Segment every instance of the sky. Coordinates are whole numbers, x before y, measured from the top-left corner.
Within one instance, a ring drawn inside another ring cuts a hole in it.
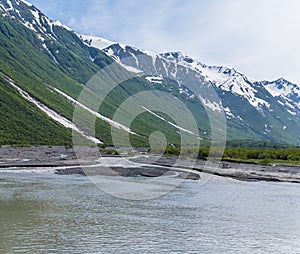
[[[188,0],[184,1],[174,0],[92,0],[88,1],[84,0],[27,0],[37,7],[51,19],[60,21],[79,33],[93,35],[158,53],[172,51],[180,51],[203,63],[210,65],[221,65],[234,68],[239,71],[256,80],[273,80],[282,77],[300,85],[300,0]]]

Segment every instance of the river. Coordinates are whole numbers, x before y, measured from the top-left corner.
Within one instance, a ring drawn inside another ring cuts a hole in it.
[[[300,253],[300,185],[287,183],[241,182],[218,177],[201,186],[198,181],[184,180],[175,190],[155,199],[135,201],[122,199],[109,195],[98,188],[86,177],[74,175],[68,176],[61,176],[45,171],[36,172],[7,170],[0,173],[0,253]],[[160,191],[159,185],[151,191]],[[112,177],[108,177],[109,183],[113,183]]]

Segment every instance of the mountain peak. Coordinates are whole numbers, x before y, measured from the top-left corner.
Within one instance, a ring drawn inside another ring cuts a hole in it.
[[[9,17],[13,19],[17,20],[25,26],[34,32],[38,34],[39,39],[43,41],[46,39],[57,40],[57,36],[55,35],[54,28],[56,27],[60,27],[65,29],[71,31],[71,29],[63,24],[59,21],[54,21],[50,19],[46,16],[38,9],[30,3],[24,0],[0,0],[0,10],[3,14],[2,13],[3,17]]]
[[[179,51],[175,51],[171,52],[161,53],[160,55],[165,58],[171,61],[182,62],[182,61],[187,63],[190,64],[191,64],[196,61],[195,60]]]
[[[99,49],[102,50],[114,44],[116,44],[117,43],[106,39],[104,39],[104,38],[91,35],[87,35],[79,34],[77,35],[88,45]]]
[[[294,115],[298,115],[300,111],[300,87],[281,77],[281,78],[278,79],[273,81],[265,81],[261,82],[264,86],[267,91],[275,98],[276,98],[281,105],[285,107],[290,114]]]
[[[34,5],[24,0],[19,0],[19,2],[23,2],[25,4],[29,6],[33,6]]]
[[[291,83],[285,79],[286,78],[281,77],[276,80],[275,81],[275,82],[284,83]]]
[[[274,81],[273,82],[278,86],[282,86],[286,85],[294,87],[297,87],[297,85],[293,83],[282,77]]]
[[[289,87],[293,88],[293,87],[295,88],[300,87],[298,85],[293,83],[282,77],[281,77],[277,79],[272,81],[265,81],[267,80],[260,82],[264,85],[269,86],[274,86],[280,89]]]
[[[223,66],[210,66],[197,61],[191,57],[182,53],[183,52],[178,51],[175,51],[171,52],[161,53],[160,55],[166,59],[170,61],[175,61],[176,63],[184,65],[202,72],[204,68],[213,71],[217,73],[222,74],[229,76],[233,76],[237,73],[242,74],[233,68],[231,68]]]
[[[0,0],[0,11],[5,12],[3,13],[9,14],[15,12],[19,13],[19,8],[28,7],[32,7],[36,8],[32,4],[24,0]]]

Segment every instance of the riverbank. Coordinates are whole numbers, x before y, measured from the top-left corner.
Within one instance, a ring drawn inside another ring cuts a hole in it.
[[[210,162],[202,160],[198,160],[191,168],[191,163],[186,160],[183,160],[178,162],[175,157],[162,157],[157,161],[152,164],[157,165],[168,167],[172,167],[175,163],[179,163],[181,168],[190,169],[203,173],[210,174],[223,177],[231,178],[242,181],[262,181],[283,182],[300,183],[300,166],[267,165],[263,165],[245,163],[229,162],[224,162],[222,161],[218,162],[214,161]],[[139,158],[133,160],[140,163],[145,163],[150,160],[146,156],[142,156]]]
[[[121,165],[124,158],[118,156],[104,155],[106,158],[110,158],[110,162],[105,165],[101,161],[77,160],[75,152],[71,149],[67,149],[64,147],[50,147],[46,146],[36,147],[6,147],[4,146],[0,148],[0,170],[14,168],[20,169],[45,168],[53,168],[56,174],[65,175],[71,174],[92,175],[107,175],[111,176],[116,175],[131,177],[141,176],[146,177],[156,177],[164,175],[171,175],[178,177],[196,180],[200,179],[202,173],[231,178],[242,181],[264,181],[285,182],[300,183],[300,167],[296,166],[288,166],[276,165],[272,166],[230,162],[209,162],[202,160],[198,160],[195,164],[187,159],[178,161],[176,157],[164,157],[160,158],[154,155],[140,155],[125,158],[132,164]],[[117,160],[118,162],[114,165]]]

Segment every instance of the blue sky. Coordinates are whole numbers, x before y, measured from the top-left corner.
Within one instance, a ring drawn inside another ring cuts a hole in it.
[[[259,80],[265,79],[273,80],[279,77],[284,77],[291,81],[300,84],[300,1],[296,0],[209,0],[189,0],[185,1],[169,0],[154,0],[150,1],[142,0],[54,0],[50,1],[40,0],[28,0],[53,20],[59,20],[77,32],[100,36],[105,38],[159,53],[160,52],[179,50],[201,62],[212,65],[224,65],[235,68],[253,78]]]

